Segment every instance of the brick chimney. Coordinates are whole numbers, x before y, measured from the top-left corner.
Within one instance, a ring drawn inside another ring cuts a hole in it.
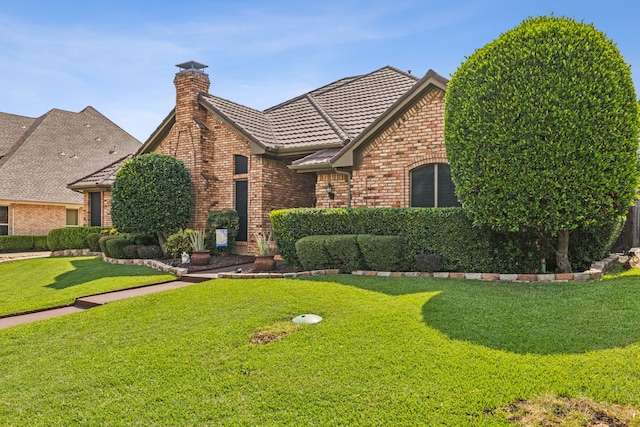
[[[176,124],[190,126],[195,120],[203,124],[206,120],[206,111],[200,108],[198,102],[198,95],[201,93],[208,93],[210,85],[209,77],[203,70],[209,66],[193,61],[190,61],[185,63],[176,65],[180,70],[176,75],[174,79],[174,84],[176,88]]]

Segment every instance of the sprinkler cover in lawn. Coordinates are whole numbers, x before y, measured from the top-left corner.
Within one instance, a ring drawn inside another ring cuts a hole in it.
[[[295,323],[306,324],[312,324],[319,323],[322,319],[323,318],[319,316],[314,314],[304,314],[296,317],[291,320]]]

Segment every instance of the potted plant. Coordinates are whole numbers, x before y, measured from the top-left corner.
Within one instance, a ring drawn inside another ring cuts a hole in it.
[[[273,241],[272,231],[266,234],[259,233],[255,235],[258,253],[254,262],[254,269],[257,271],[265,272],[274,270],[276,263],[274,258]]]
[[[195,230],[189,234],[189,238],[191,246],[193,250],[191,257],[191,264],[199,266],[210,264],[211,256],[205,245],[205,233],[200,230]]]

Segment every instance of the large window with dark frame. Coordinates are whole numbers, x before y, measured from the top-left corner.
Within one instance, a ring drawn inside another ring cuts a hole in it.
[[[7,206],[0,206],[0,235],[8,235],[9,233],[9,207]]]
[[[449,165],[445,163],[434,163],[424,165],[414,169],[410,172],[411,184],[411,207],[446,207],[461,206],[455,194],[453,182],[451,178],[451,173]]]

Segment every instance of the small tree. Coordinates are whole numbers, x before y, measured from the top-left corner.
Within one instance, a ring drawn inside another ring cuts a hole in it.
[[[156,233],[163,248],[166,234],[186,226],[191,216],[191,181],[189,173],[183,163],[170,156],[154,153],[137,156],[125,162],[117,174],[112,188],[111,213],[113,224],[119,231],[134,233]]]
[[[569,235],[575,228],[610,224],[613,218],[625,214],[634,197],[638,181],[637,159],[638,139],[638,106],[629,68],[614,44],[591,25],[586,25],[567,18],[539,17],[526,20],[476,52],[460,66],[451,79],[446,97],[445,124],[445,141],[458,197],[473,215],[476,223],[489,225],[495,229],[513,231],[534,230],[554,244],[558,269],[563,272],[571,272],[568,256]]]

